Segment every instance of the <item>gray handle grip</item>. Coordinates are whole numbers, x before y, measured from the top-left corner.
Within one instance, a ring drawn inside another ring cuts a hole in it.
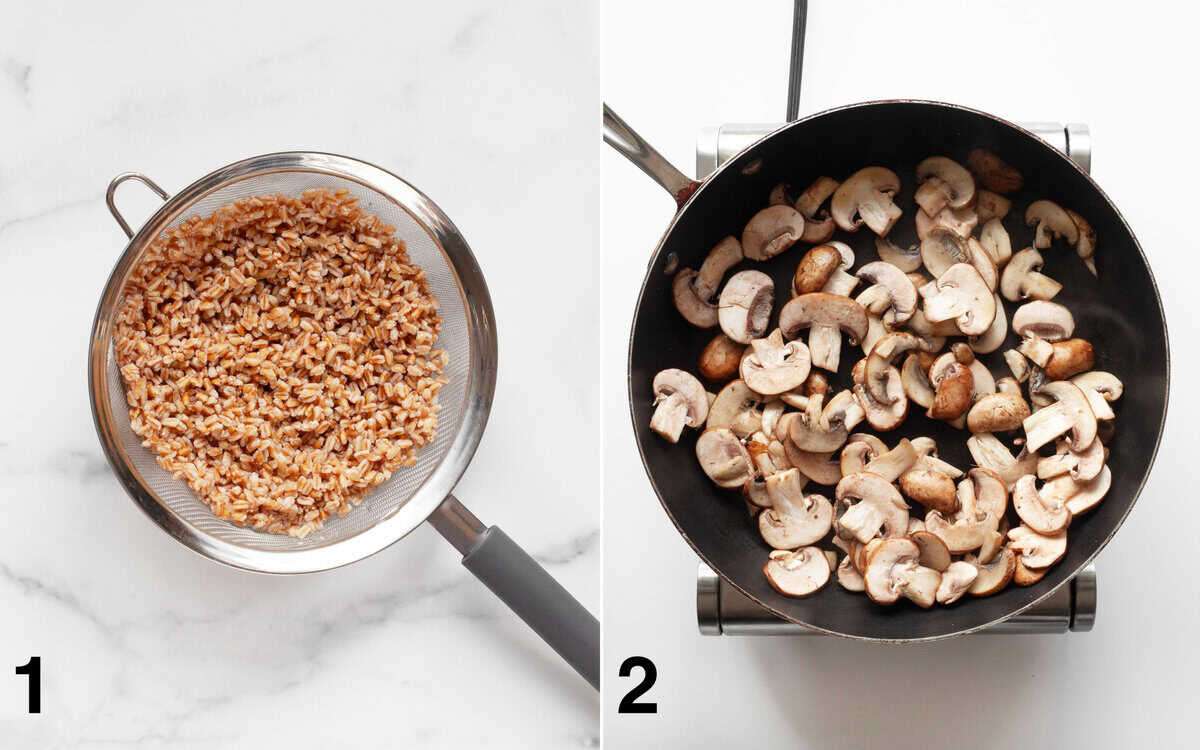
[[[586,609],[537,562],[499,528],[492,526],[479,535],[474,545],[463,557],[462,564],[520,617],[594,688],[599,689],[600,653],[600,628],[597,618]]]

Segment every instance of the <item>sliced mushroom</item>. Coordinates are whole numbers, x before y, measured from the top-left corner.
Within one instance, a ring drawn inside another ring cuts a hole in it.
[[[837,452],[813,453],[797,449],[789,440],[785,445],[789,462],[811,481],[821,485],[836,485],[842,476],[839,461],[832,461]]]
[[[1029,406],[1019,393],[996,393],[984,395],[971,408],[967,416],[967,427],[971,433],[988,433],[1018,429],[1022,426],[1023,420],[1030,415]]]
[[[1034,248],[1045,249],[1050,247],[1053,237],[1064,238],[1070,245],[1075,245],[1079,239],[1079,230],[1073,219],[1066,211],[1056,204],[1048,200],[1037,200],[1029,205],[1025,213],[1025,222],[1027,226],[1036,227],[1035,233]]]
[[[1123,384],[1116,376],[1111,373],[1103,371],[1091,371],[1071,378],[1071,382],[1084,391],[1091,390],[1097,393],[1107,402],[1115,402],[1123,395]]]
[[[881,261],[889,263],[906,273],[911,273],[916,271],[920,268],[922,263],[919,244],[915,244],[902,248],[893,244],[890,238],[885,236],[875,238],[875,246]]]
[[[940,537],[928,531],[921,530],[910,533],[910,537],[917,545],[920,551],[919,563],[924,566],[942,572],[948,569],[952,561],[950,552]]]
[[[735,342],[723,333],[719,333],[706,345],[701,354],[698,365],[699,372],[705,378],[712,381],[722,382],[727,381],[737,376],[741,360],[746,350],[745,345]]]
[[[730,236],[724,238],[713,247],[703,262],[698,272],[691,269],[680,269],[673,281],[673,296],[677,308],[684,318],[697,327],[708,328],[716,326],[718,322],[717,308],[710,303],[725,273],[743,259],[742,247],[736,238]]]
[[[769,194],[768,201],[768,206],[783,205],[792,205],[793,201],[791,194],[791,186],[785,183],[779,183],[773,187]]]
[[[1078,482],[1086,482],[1096,477],[1103,468],[1106,456],[1103,443],[1099,440],[1094,440],[1091,445],[1079,452],[1073,452],[1068,442],[1059,440],[1057,447],[1058,451],[1054,456],[1039,458],[1037,470],[1037,478],[1045,480],[1064,475],[1068,475]]]
[[[835,223],[832,217],[825,211],[821,211],[820,206],[838,189],[839,183],[831,178],[823,176],[817,178],[800,196],[795,203],[795,207],[805,218],[805,229],[801,241],[809,243],[819,243],[828,241],[834,233]]]
[[[848,555],[842,559],[837,568],[837,575],[838,583],[847,590],[856,593],[865,591],[865,582],[861,574],[853,564],[851,557]]]
[[[773,305],[774,284],[770,277],[760,271],[746,270],[738,273],[731,277],[720,294],[718,306],[718,318],[722,331],[735,341],[746,344],[766,333]]]
[[[837,248],[826,244],[811,248],[804,256],[798,265],[794,275],[792,288],[794,296],[821,291],[834,273],[842,265],[842,257]]]
[[[997,193],[987,190],[978,190],[975,208],[981,223],[986,225],[989,221],[1003,219],[1011,209],[1012,201]]]
[[[650,422],[650,429],[662,436],[672,443],[677,442],[685,426],[698,427],[704,424],[709,412],[708,399],[703,385],[692,375],[682,370],[672,368],[661,371],[655,376],[652,386],[655,398],[656,408]]]
[[[934,281],[918,290],[924,299],[924,314],[928,321],[935,323],[953,319],[962,333],[968,335],[981,335],[990,327],[996,314],[995,297],[973,266],[965,263],[959,263],[950,267]]]
[[[1018,192],[1023,185],[1023,179],[1021,173],[988,149],[982,148],[974,148],[967,155],[967,165],[970,170],[986,189],[1006,196]]]
[[[1048,571],[1048,569],[1033,570],[1024,565],[1018,555],[1016,562],[1012,582],[1017,585],[1025,587],[1033,585],[1040,581]]]
[[[1005,445],[991,433],[981,433],[970,436],[967,441],[967,448],[976,464],[995,473],[1010,490],[1021,476],[1035,473],[1038,459],[1038,455],[1023,448],[1016,458]]]
[[[942,574],[941,580],[935,596],[937,602],[948,605],[957,601],[971,586],[979,574],[978,568],[973,564],[963,561],[955,561],[950,564]]]
[[[1004,358],[1017,382],[1024,382],[1028,379],[1030,372],[1029,361],[1017,350],[1008,350],[1003,353]]]
[[[854,396],[862,409],[869,424],[878,431],[889,431],[898,427],[907,415],[908,407],[908,400],[904,393],[899,370],[889,366],[883,388],[884,392],[888,395],[888,400],[880,401],[875,399],[862,383],[856,384],[853,390]]]
[[[894,486],[884,478],[868,472],[860,472],[842,477],[835,490],[835,498],[839,504],[857,498],[858,502],[850,506],[841,516],[839,523],[840,533],[848,534],[860,543],[865,544],[878,536],[885,538],[902,537],[907,531],[908,513],[906,504]]]
[[[1032,414],[1023,421],[1026,437],[1026,450],[1035,452],[1049,442],[1069,431],[1071,444],[1074,450],[1083,450],[1096,438],[1096,419],[1083,392],[1075,385],[1067,381],[1052,381],[1037,389],[1040,394],[1051,397],[1055,402],[1042,408]]]
[[[932,217],[919,209],[915,214],[915,226],[918,239],[923,240],[927,238],[930,233],[938,229],[945,229],[963,238],[970,236],[978,222],[978,216],[974,209],[969,207],[957,208],[946,207]]]
[[[755,392],[741,379],[729,382],[718,394],[708,409],[707,428],[727,428],[740,438],[748,437],[762,428],[762,419],[764,399],[761,395]]]
[[[766,490],[765,479],[760,476],[755,476],[745,482],[742,487],[742,493],[744,498],[747,503],[757,508],[765,508],[770,507],[770,500]]]
[[[918,468],[939,472],[953,479],[963,476],[963,472],[952,465],[938,458],[935,441],[931,438],[922,436],[913,438],[911,442],[918,456],[917,462],[913,465]]]
[[[924,342],[913,334],[901,331],[894,331],[884,335],[878,340],[867,358],[863,374],[863,383],[874,400],[888,405],[899,398],[904,398],[905,393],[902,382],[900,392],[889,391],[889,386],[895,383],[896,377],[899,373],[893,363],[908,352],[924,351]]]
[[[798,296],[787,303],[780,313],[779,322],[785,338],[794,339],[805,327],[810,329],[808,342],[812,365],[833,372],[837,371],[840,358],[842,331],[848,334],[855,340],[861,340],[867,333],[868,324],[866,312],[861,305],[848,297],[820,292]]]
[[[1016,350],[1041,370],[1053,354],[1053,344],[1035,335],[1031,335],[1022,340]],[[1039,406],[1045,405],[1035,399],[1035,404]]]
[[[939,358],[930,369],[930,381],[935,390],[934,399],[926,414],[931,418],[949,421],[963,416],[971,405],[974,392],[974,376],[969,368],[956,360],[948,353]]]
[[[1009,531],[1007,535],[1010,541],[1009,547],[1017,554],[1019,562],[1028,569],[1037,570],[1049,568],[1062,558],[1067,548],[1067,534],[1065,530],[1051,535],[1041,534],[1026,525],[1021,525]]]
[[[1024,299],[1049,300],[1058,294],[1062,287],[1060,283],[1040,272],[1044,262],[1043,256],[1034,248],[1026,248],[1013,255],[1005,267],[1000,280],[1000,290],[1005,299],[1015,302]]]
[[[1084,262],[1090,273],[1094,276],[1098,276],[1094,260],[1094,253],[1096,245],[1096,233],[1088,222],[1079,214],[1069,209],[1064,209],[1071,218],[1078,229],[1078,239],[1075,245],[1077,254]]]
[[[975,556],[969,555],[964,558],[965,561],[974,565],[978,572],[978,576],[968,590],[971,595],[980,597],[992,595],[1004,589],[1012,580],[1015,570],[1016,558],[1014,553],[1006,547],[1002,549],[991,562],[984,564]]]
[[[920,246],[921,259],[925,267],[935,278],[940,276],[953,265],[972,262],[966,239],[952,231],[942,228],[932,229],[921,241]]]
[[[864,470],[871,460],[888,452],[885,444],[877,436],[867,433],[857,433],[849,436],[848,440],[842,451],[840,459],[840,471],[843,476]]]
[[[974,180],[968,170],[947,156],[932,156],[921,161],[916,167],[915,176],[919,186],[915,194],[916,203],[930,216],[935,216],[945,207],[959,208],[969,205],[974,201],[976,193]]]
[[[935,392],[920,364],[921,358],[919,354],[914,353],[907,356],[901,369],[901,381],[904,392],[908,399],[922,407],[927,409],[932,405],[935,398]]]
[[[757,212],[747,224],[742,234],[741,242],[745,258],[761,261],[771,258],[787,250],[801,238],[805,229],[805,220],[801,213],[789,205],[772,205]]]
[[[1094,479],[1084,482],[1076,482],[1075,491],[1068,499],[1066,503],[1068,510],[1072,512],[1072,517],[1076,517],[1092,509],[1104,498],[1111,486],[1111,473],[1109,467],[1105,464]],[[1059,481],[1061,478],[1051,481]]]
[[[949,516],[937,510],[929,510],[925,518],[927,530],[941,538],[952,554],[960,554],[979,549],[997,527],[1000,518],[977,505],[976,482],[970,477],[959,482],[957,488],[958,510]]]
[[[999,219],[995,218],[985,222],[981,230],[979,242],[998,268],[1003,266],[1012,258],[1012,250],[1010,236]]]
[[[968,237],[966,241],[970,262],[976,269],[985,283],[992,292],[996,291],[998,285],[999,273],[997,266],[987,251],[975,237]]]
[[[882,316],[884,324],[890,329],[903,324],[909,320],[915,312],[917,304],[917,292],[908,276],[894,265],[881,261],[876,261],[864,265],[857,273],[858,277],[871,282],[885,294],[887,302],[881,309],[871,311]]]
[[[724,488],[740,488],[754,475],[753,465],[746,448],[732,431],[726,428],[708,428],[700,435],[696,445],[696,454],[702,468],[708,477],[717,485]]]
[[[860,169],[843,182],[832,195],[831,213],[839,228],[849,232],[855,231],[864,223],[878,236],[886,236],[902,214],[902,210],[893,202],[892,197],[900,188],[900,181],[895,173],[884,167],[873,166]]]
[[[759,529],[764,541],[775,549],[786,550],[814,544],[829,533],[833,519],[833,507],[828,499],[818,494],[804,494],[803,490],[806,480],[798,469],[792,468],[766,478],[766,490],[772,506],[759,515]]]
[[[776,328],[767,338],[751,340],[747,353],[740,363],[740,375],[747,386],[757,393],[765,395],[777,395],[798,387],[804,383],[810,371],[810,359],[807,347],[800,340],[784,343],[782,333]]]
[[[919,456],[909,440],[902,438],[895,448],[877,455],[869,461],[863,470],[883,478],[889,482],[894,482],[903,474],[912,468]]]
[[[1036,477],[1031,474],[1019,478],[1013,489],[1013,505],[1017,514],[1025,524],[1038,533],[1049,535],[1056,534],[1066,529],[1071,520],[1071,513],[1066,506],[1065,498],[1054,497],[1054,492],[1039,491],[1036,485]]]
[[[1089,370],[1094,366],[1094,351],[1091,343],[1079,337],[1053,343],[1051,355],[1043,366],[1046,376],[1054,380],[1064,380]]]
[[[1070,338],[1074,332],[1075,322],[1072,314],[1064,305],[1048,301],[1036,300],[1020,305],[1014,314],[1012,328],[1015,333],[1026,338],[1035,336],[1052,343]]]
[[[849,296],[858,285],[859,279],[848,272],[855,262],[855,255],[853,249],[844,242],[836,241],[828,241],[826,245],[840,253],[842,261],[819,291],[845,296]]]
[[[941,578],[940,573],[919,564],[920,549],[910,538],[883,539],[870,554],[864,578],[866,591],[872,600],[880,604],[892,604],[903,595],[926,609],[933,604]]]
[[[1008,330],[1007,316],[1003,303],[999,294],[995,294],[995,315],[991,324],[982,335],[969,337],[969,347],[978,354],[985,354],[993,352],[1001,346],[1007,338]]]
[[[763,569],[765,577],[775,590],[784,595],[798,598],[808,596],[822,588],[828,581],[831,571],[828,561],[820,549],[813,547],[806,547],[793,552],[776,550],[771,552],[768,560]]]
[[[808,398],[805,411],[787,415],[780,421],[780,428],[787,427],[787,435],[798,449],[815,453],[823,453],[837,450],[846,442],[849,433],[865,416],[862,409],[849,391],[842,391],[824,404],[824,395],[815,395]]]
[[[934,470],[921,468],[908,471],[899,477],[900,488],[904,495],[931,510],[935,510],[945,515],[958,511],[959,503],[956,495],[954,482],[949,476]]]

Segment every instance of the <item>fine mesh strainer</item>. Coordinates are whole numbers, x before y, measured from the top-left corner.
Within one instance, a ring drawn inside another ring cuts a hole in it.
[[[238,568],[267,573],[298,573],[325,570],[362,559],[393,543],[428,519],[464,556],[462,562],[594,686],[599,682],[599,626],[595,618],[497,527],[486,527],[450,494],[474,453],[487,420],[495,387],[497,347],[493,310],[486,283],[469,247],[447,216],[426,196],[400,178],[372,164],[342,156],[312,152],[286,152],[253,157],[212,172],[171,197],[146,176],[129,172],[114,179],[107,190],[108,207],[130,240],[106,284],[94,319],[89,356],[89,393],[97,431],[111,467],[133,499],[165,532],[206,557]],[[418,452],[415,465],[398,470],[347,515],[328,519],[321,528],[301,539],[255,531],[217,518],[186,484],[162,469],[129,426],[128,409],[111,339],[124,285],[142,253],[154,239],[193,215],[208,215],[219,207],[250,195],[295,194],[317,187],[349,190],[366,210],[396,227],[396,235],[405,242],[411,260],[423,268],[438,302],[442,325],[437,346],[449,354],[435,440]],[[141,181],[166,201],[135,234],[114,206],[114,189],[127,180]]]

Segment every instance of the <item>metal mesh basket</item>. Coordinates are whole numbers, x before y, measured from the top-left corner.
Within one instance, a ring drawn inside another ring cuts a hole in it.
[[[130,494],[162,528],[201,553],[230,565],[268,572],[299,572],[329,568],[357,560],[383,548],[420,524],[453,488],[479,442],[494,388],[496,343],[490,298],[478,267],[463,238],[432,201],[399,178],[375,166],[341,156],[296,151],[251,158],[214,172],[169,199],[132,238],[108,281],[94,321],[89,368],[90,391],[97,429],[110,462]],[[111,336],[125,281],[148,245],[158,236],[192,216],[210,214],[219,207],[248,196],[271,194],[297,195],[317,187],[349,190],[366,210],[396,227],[396,236],[405,242],[411,260],[425,270],[443,322],[437,346],[448,353],[436,439],[417,453],[415,465],[399,469],[345,516],[329,518],[321,528],[301,539],[257,531],[217,518],[186,484],[159,467],[130,426],[122,379],[118,371]],[[133,177],[158,188],[138,174],[115,179],[109,195],[121,180]]]

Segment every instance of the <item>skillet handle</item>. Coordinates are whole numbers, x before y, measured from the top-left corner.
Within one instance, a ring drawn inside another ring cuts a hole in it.
[[[680,207],[701,184],[687,177],[671,164],[608,106],[603,104],[603,121],[604,141],[637,166],[671,194]]]
[[[462,564],[520,617],[594,688],[599,690],[600,674],[600,628],[597,618],[588,611],[537,562],[496,526],[487,527],[455,498],[450,495],[429,518],[432,525],[463,554]]]

